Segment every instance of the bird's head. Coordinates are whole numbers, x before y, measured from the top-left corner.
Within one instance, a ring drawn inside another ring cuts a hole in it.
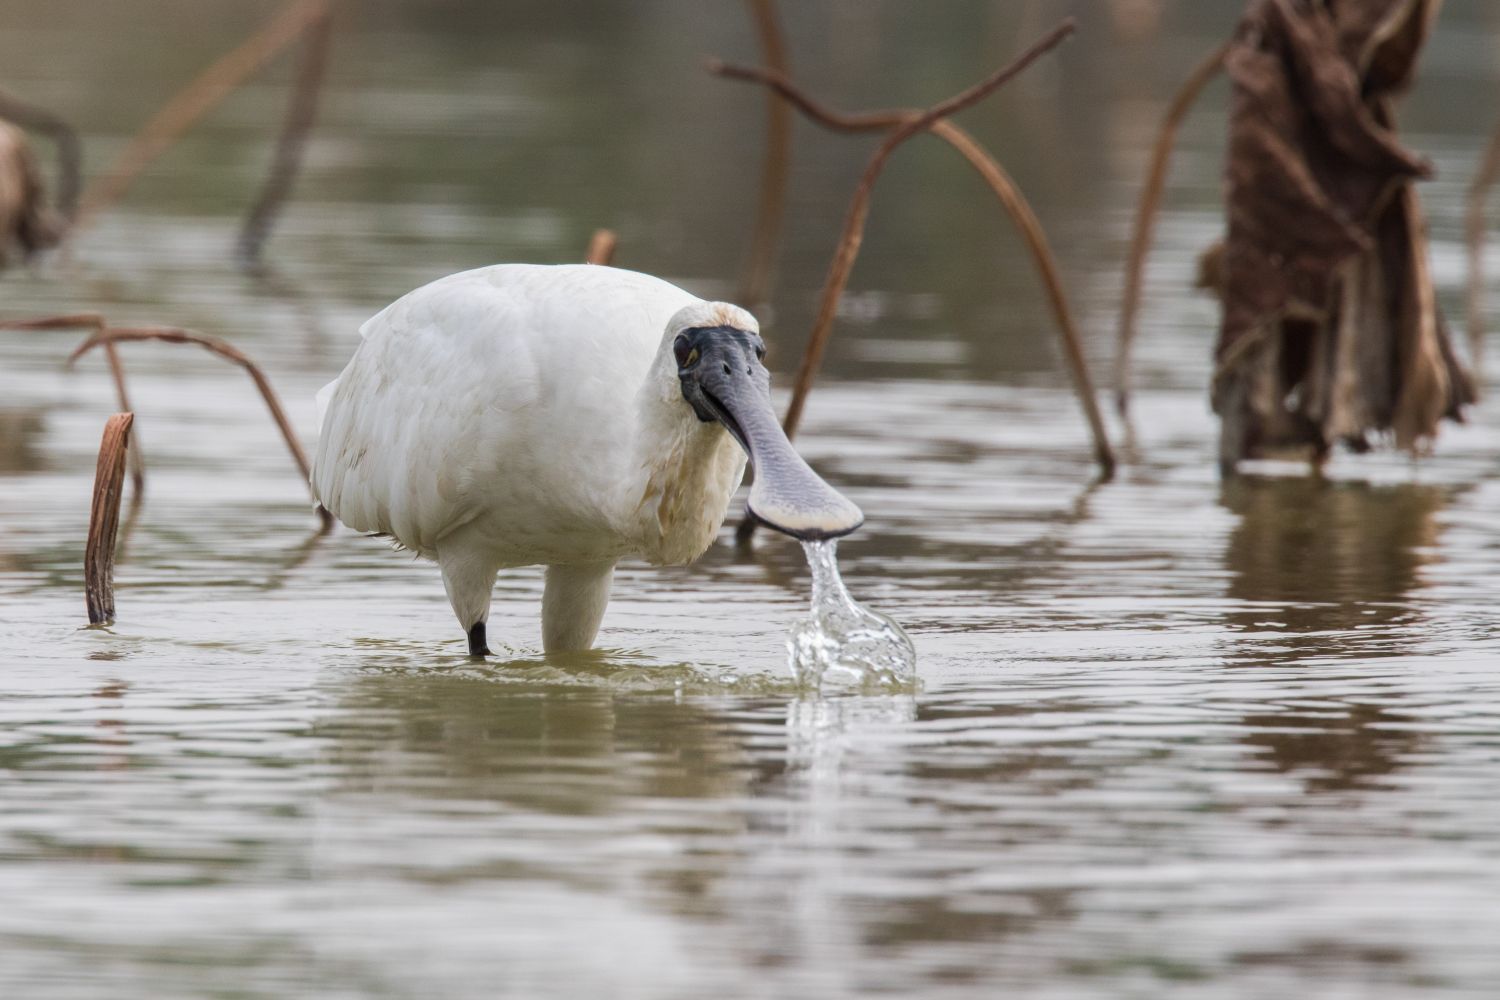
[[[755,473],[748,503],[751,513],[768,526],[803,540],[834,538],[854,531],[864,522],[860,509],[819,477],[796,452],[782,430],[771,404],[768,372],[763,363],[765,349],[756,320],[746,310],[724,303],[697,303],[680,310],[668,325],[666,340],[675,362],[682,395],[699,421],[720,423],[746,451]]]

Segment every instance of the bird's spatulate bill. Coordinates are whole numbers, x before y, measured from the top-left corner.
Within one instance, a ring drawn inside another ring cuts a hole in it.
[[[863,524],[864,518],[860,509],[816,474],[793,448],[773,418],[771,427],[774,431],[773,443],[752,445],[750,449],[755,475],[748,502],[749,510],[767,526],[805,541],[832,539],[852,533]]]
[[[859,508],[818,476],[795,450],[783,431],[771,406],[768,394],[760,385],[736,372],[708,375],[702,381],[705,398],[720,421],[746,450],[755,473],[748,503],[751,513],[766,526],[805,541],[837,538],[857,530],[865,520]]]

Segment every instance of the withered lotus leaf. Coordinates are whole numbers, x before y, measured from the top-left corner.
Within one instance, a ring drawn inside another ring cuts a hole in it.
[[[61,232],[60,222],[48,205],[36,160],[23,130],[0,120],[0,268],[4,267],[15,253],[25,258],[56,244]]]
[[[1432,441],[1443,418],[1461,419],[1461,409],[1475,397],[1473,382],[1455,355],[1433,293],[1424,220],[1413,182],[1429,176],[1431,167],[1397,140],[1392,100],[1411,80],[1439,0],[1250,0],[1225,61],[1233,87],[1227,167],[1228,233],[1206,273],[1222,299],[1222,314],[1213,387],[1213,406],[1221,418],[1220,461],[1228,468],[1239,459],[1299,451],[1321,461],[1337,441],[1361,451],[1386,434],[1401,447],[1417,451]]]

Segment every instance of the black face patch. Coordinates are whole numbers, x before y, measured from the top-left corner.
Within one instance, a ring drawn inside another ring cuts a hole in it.
[[[685,375],[698,366],[707,350],[711,346],[724,347],[733,345],[752,355],[758,360],[763,360],[766,350],[765,344],[759,334],[729,326],[688,328],[678,335],[674,342],[673,348],[680,375]]]
[[[769,400],[768,389],[769,375],[760,361],[765,349],[759,335],[742,329],[726,326],[690,328],[679,334],[672,343],[682,394],[701,422],[719,420],[734,432],[732,413],[734,399],[746,398],[747,393],[759,394]]]

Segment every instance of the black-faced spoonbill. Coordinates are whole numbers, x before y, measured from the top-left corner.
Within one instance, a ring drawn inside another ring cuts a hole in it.
[[[749,457],[756,471],[748,506],[767,525],[804,540],[849,534],[863,522],[860,510],[816,475],[787,442],[771,407],[763,345],[754,316],[731,304],[704,301],[654,276],[594,265],[501,265],[451,275],[407,294],[362,325],[362,341],[341,376],[318,394],[324,413],[311,483],[321,504],[352,529],[391,536],[399,545],[439,563],[451,605],[475,655],[487,655],[486,626],[496,574],[504,568],[546,565],[541,630],[546,651],[589,648],[598,632],[617,561],[634,556],[656,565],[681,565],[699,558],[715,538]]]

